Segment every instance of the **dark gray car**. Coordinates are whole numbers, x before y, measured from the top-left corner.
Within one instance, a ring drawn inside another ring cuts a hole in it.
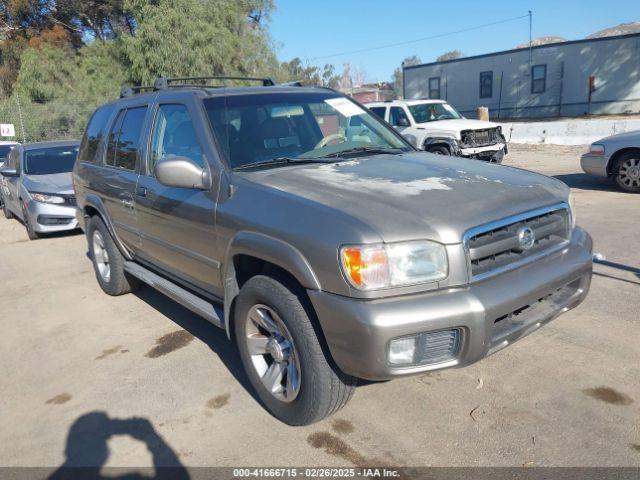
[[[89,123],[74,171],[79,220],[86,231],[98,282],[106,293],[119,296],[136,288],[141,279],[223,329],[236,342],[249,379],[267,410],[291,425],[309,424],[334,413],[350,399],[358,378],[377,380],[473,363],[505,347],[582,302],[591,281],[591,237],[576,225],[568,188],[560,181],[519,169],[418,152],[384,122],[347,97],[330,89],[274,85],[264,79],[264,86],[208,88],[194,78],[188,87],[161,78],[150,92],[128,96],[99,108]],[[360,116],[359,129],[348,129],[353,116]]]

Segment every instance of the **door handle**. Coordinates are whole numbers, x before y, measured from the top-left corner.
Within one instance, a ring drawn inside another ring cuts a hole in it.
[[[140,197],[146,197],[147,193],[147,189],[144,187],[137,187],[136,191],[136,195]]]

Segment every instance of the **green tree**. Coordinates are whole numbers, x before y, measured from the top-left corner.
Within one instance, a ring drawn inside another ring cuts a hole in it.
[[[444,52],[446,53],[442,54],[436,58],[436,61],[443,61],[457,59],[464,57],[464,54],[459,50],[451,50],[453,51]]]
[[[403,98],[404,94],[403,89],[403,67],[414,65],[422,63],[421,59],[417,56],[413,55],[408,57],[407,57],[401,62],[401,66],[396,68],[392,76],[392,81],[396,94],[399,98]]]
[[[161,0],[153,1],[135,0],[130,7],[139,22],[135,36],[126,36],[121,39],[124,49],[125,62],[129,65],[130,80],[135,83],[149,84],[158,76],[219,75],[257,75],[264,72],[276,63],[268,34],[259,21],[249,17],[257,11],[266,12],[271,4],[262,0]]]

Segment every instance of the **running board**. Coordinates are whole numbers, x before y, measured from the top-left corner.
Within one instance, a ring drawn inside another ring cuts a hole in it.
[[[219,328],[224,328],[223,320],[224,316],[222,307],[211,303],[194,294],[138,264],[130,261],[125,261],[124,266],[125,271],[135,277],[169,297],[186,308],[199,315]]]

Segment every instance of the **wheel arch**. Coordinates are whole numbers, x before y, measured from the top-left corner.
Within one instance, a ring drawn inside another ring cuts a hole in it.
[[[127,250],[119,239],[116,233],[103,202],[99,196],[92,194],[86,196],[82,211],[86,224],[87,220],[94,216],[98,216],[102,220],[113,239],[116,245],[122,254],[127,260],[131,260],[132,256]]]
[[[228,246],[224,264],[224,324],[228,337],[232,336],[231,319],[234,302],[243,284],[251,277],[262,273],[266,273],[279,278],[303,290],[321,290],[320,283],[309,263],[301,252],[291,245],[273,237],[255,232],[242,231],[237,233]]]
[[[640,155],[640,147],[624,147],[614,152],[610,157],[608,162],[606,171],[608,176],[612,176],[614,174],[613,169],[616,163],[621,156],[627,153],[636,152]]]
[[[454,155],[458,152],[459,148],[458,142],[455,138],[451,137],[442,136],[436,137],[426,136],[422,141],[422,146],[424,150],[428,150],[429,148],[438,146],[445,147],[449,150],[452,155]]]

